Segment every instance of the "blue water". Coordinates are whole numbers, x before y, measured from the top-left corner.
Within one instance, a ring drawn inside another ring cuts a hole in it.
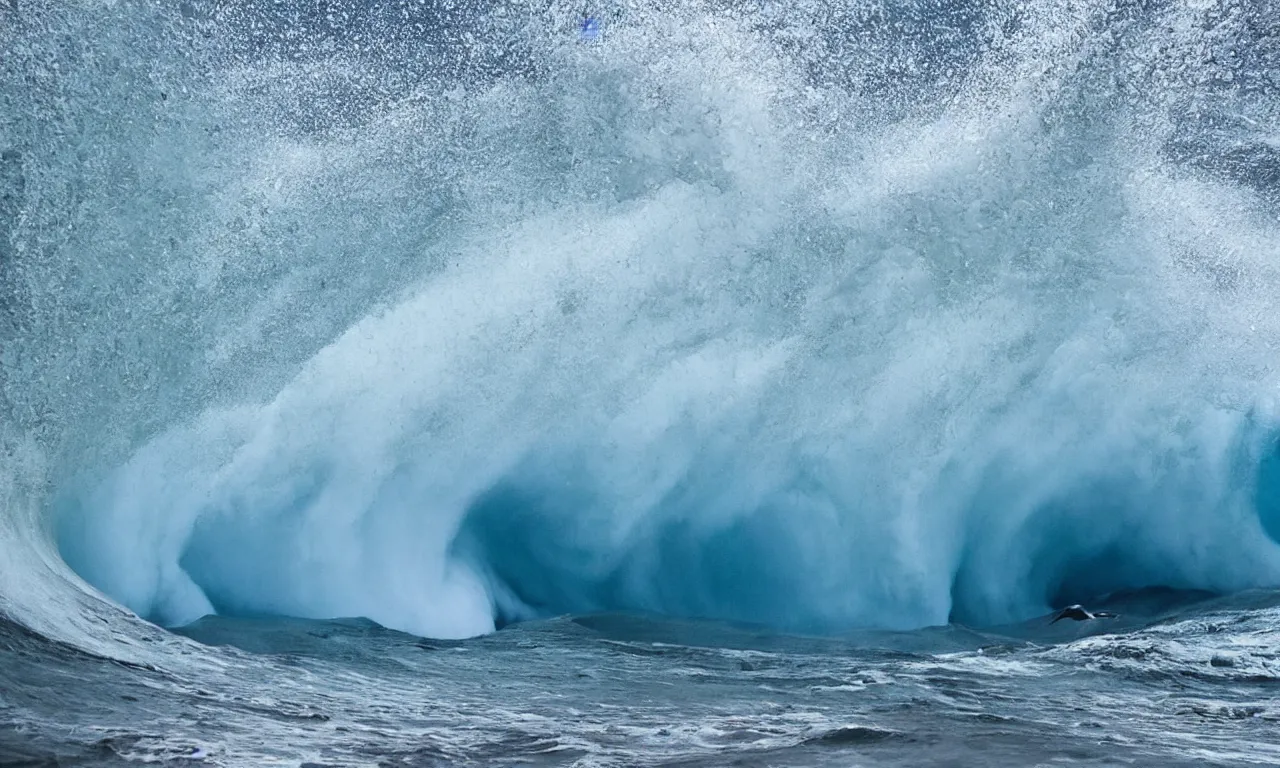
[[[875,763],[946,764],[952,716],[1017,717],[1038,686],[1053,686],[1082,713],[1044,710],[1034,724],[964,737],[1012,765],[1057,754],[1048,734],[1075,744],[1083,723],[1160,722],[1125,745],[1140,763],[1273,761],[1276,740],[1248,730],[1276,718],[1264,695],[1276,656],[1251,638],[1275,638],[1274,591],[1280,584],[1280,411],[1276,376],[1280,150],[1273,10],[1262,4],[680,2],[669,8],[478,3],[154,3],[134,0],[96,7],[20,3],[0,9],[0,448],[0,601],[15,662],[0,716],[36,734],[72,707],[41,678],[69,665],[110,691],[169,674],[169,707],[195,706],[205,724],[220,710],[193,692],[219,689],[227,720],[251,735],[258,715],[229,706],[258,678],[266,695],[298,704],[312,674],[360,709],[360,679],[454,703],[485,673],[522,681],[507,722],[574,722],[542,708],[540,695],[611,708],[599,732],[639,717],[630,700],[664,701],[649,733],[602,741],[590,727],[550,751],[549,762],[652,764],[758,748],[789,765],[840,761],[874,741]],[[615,679],[615,644],[774,654],[785,684],[665,652]],[[727,736],[664,739],[712,705],[693,692],[708,678],[723,688]],[[821,688],[816,720],[751,739],[762,711]],[[539,752],[542,736],[486,751],[455,741],[421,764],[513,760]],[[1066,604],[1122,605],[1122,622],[1049,629],[1046,615]],[[420,637],[478,662],[454,681],[450,663],[396,662]],[[937,664],[976,699],[937,715],[911,708],[939,694]],[[483,692],[430,727],[487,730],[480,712],[502,696]],[[91,730],[147,718],[119,702],[77,720]],[[279,736],[281,758],[301,765],[328,735]],[[108,748],[111,760],[184,757],[155,746]],[[1233,752],[1181,715],[1228,723]],[[230,766],[268,759],[250,740],[223,754]],[[402,712],[381,715],[388,745],[408,739]],[[810,683],[811,666],[852,664],[835,683]],[[216,759],[215,737],[167,723]],[[374,739],[332,762],[380,755]],[[338,643],[297,648],[313,629]],[[1196,676],[1194,696],[1170,681]],[[1159,736],[1186,727],[1187,744]]]

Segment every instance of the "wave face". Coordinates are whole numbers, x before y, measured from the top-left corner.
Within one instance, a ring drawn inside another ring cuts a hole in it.
[[[3,164],[6,408],[22,439],[38,444],[46,482],[28,482],[60,555],[84,580],[145,618],[175,626],[205,615],[359,616],[428,636],[474,636],[507,621],[570,612],[621,610],[756,622],[795,632],[1013,622],[1086,596],[1151,585],[1225,592],[1280,584],[1280,455],[1276,451],[1280,254],[1275,54],[1265,4],[919,3],[684,5],[661,13],[606,7],[601,39],[580,42],[573,8],[485,5],[424,14],[416,4],[342,5],[326,17],[241,6],[157,8],[145,3],[8,11],[16,68],[4,77]]]

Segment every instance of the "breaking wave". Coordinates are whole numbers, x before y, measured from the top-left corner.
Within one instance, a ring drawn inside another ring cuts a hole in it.
[[[579,41],[574,8],[489,5],[427,13],[411,3],[337,5],[328,17],[190,3],[169,11],[141,2],[0,11],[16,65],[3,75],[0,129],[5,411],[11,418],[4,523],[9,610],[38,613],[61,564],[138,615],[170,626],[208,615],[360,616],[428,636],[469,636],[524,617],[611,609],[747,621],[798,631],[1016,621],[1068,600],[1148,585],[1225,592],[1280,584],[1280,455],[1277,451],[1280,248],[1274,49],[1263,4],[1202,9],[1182,3],[951,3],[923,1],[802,5],[686,3],[662,14],[622,5],[602,9],[603,36]]]

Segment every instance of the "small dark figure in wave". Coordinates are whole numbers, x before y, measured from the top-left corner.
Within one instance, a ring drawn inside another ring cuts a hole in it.
[[[1057,612],[1050,624],[1052,624],[1064,619],[1071,619],[1077,621],[1081,621],[1106,618],[1117,618],[1118,614],[1102,611],[1091,613],[1078,604],[1074,604],[1066,607]]]

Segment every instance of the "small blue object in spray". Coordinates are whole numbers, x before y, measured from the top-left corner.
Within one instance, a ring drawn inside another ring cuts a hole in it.
[[[579,40],[583,42],[589,42],[597,40],[601,33],[601,28],[599,20],[595,17],[589,15],[584,17],[579,26]]]

